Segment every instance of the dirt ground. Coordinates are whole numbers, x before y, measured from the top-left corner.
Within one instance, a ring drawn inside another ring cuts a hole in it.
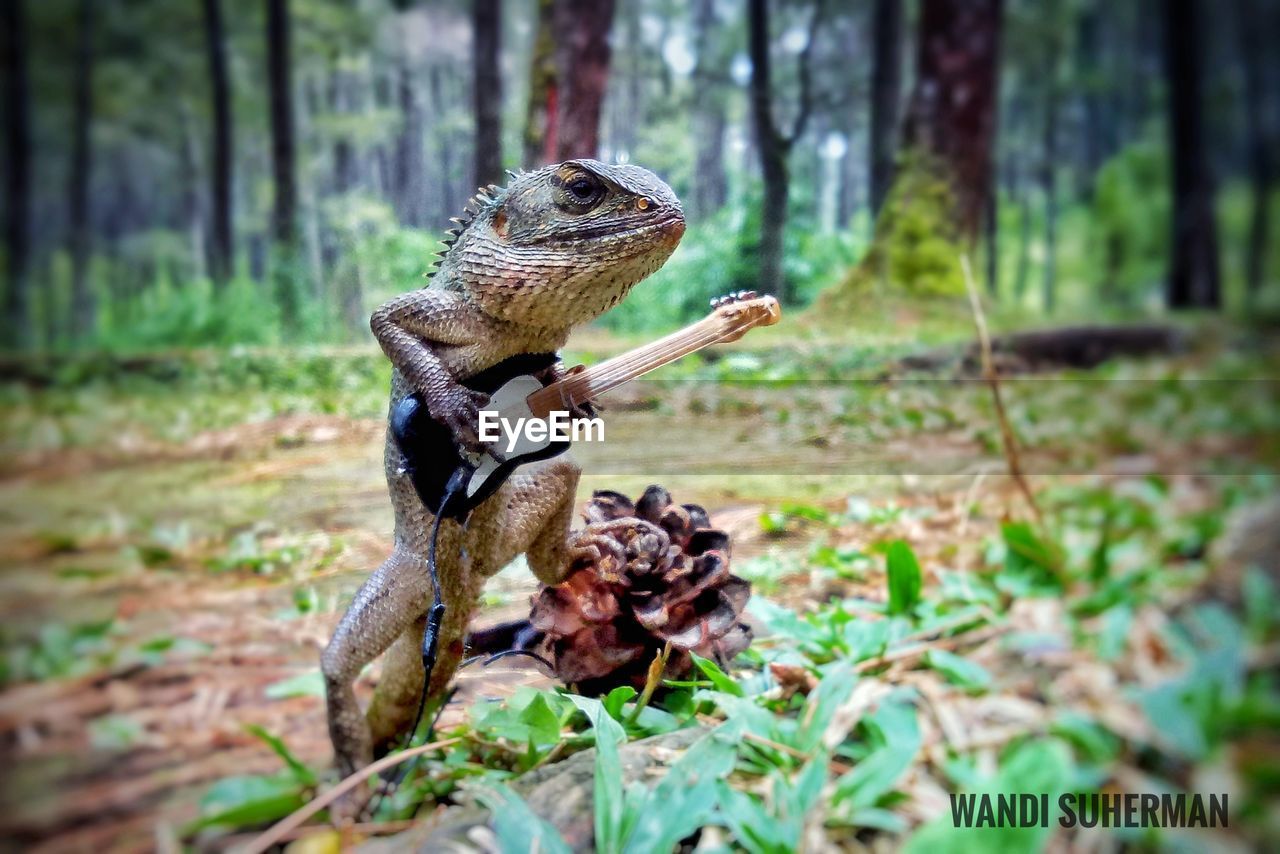
[[[391,511],[382,476],[382,422],[309,415],[284,416],[197,435],[183,444],[127,443],[10,461],[0,485],[0,616],[6,642],[49,672],[0,691],[0,761],[4,768],[0,837],[16,850],[146,850],[166,846],[197,813],[199,797],[211,782],[228,775],[271,772],[281,761],[245,728],[255,724],[282,738],[306,764],[325,766],[330,753],[318,676],[318,656],[352,592],[391,549]],[[714,432],[705,414],[680,406],[654,409],[640,396],[614,402],[622,416],[608,447],[578,454],[588,471],[580,497],[605,487],[634,493],[656,479],[682,500],[703,502],[734,539],[735,560],[806,546],[807,538],[763,534],[760,513],[780,501],[842,504],[851,495],[865,501],[928,504],[933,510],[914,539],[923,559],[933,552],[960,566],[977,547],[979,529],[1021,510],[999,453],[962,430],[934,430],[926,442],[907,439],[837,444],[818,440],[813,426],[763,427],[762,407],[727,400],[715,411]],[[531,666],[518,659],[462,672],[459,692],[444,720],[456,719],[474,697],[502,696],[518,684],[548,684]],[[535,584],[515,566],[491,580],[481,622],[523,616]],[[799,576],[770,594],[792,605],[826,594]],[[1097,470],[1119,472],[1156,462],[1121,455],[1094,462]],[[366,698],[377,678],[376,666],[363,676],[359,689]],[[923,474],[884,474],[904,467]]]

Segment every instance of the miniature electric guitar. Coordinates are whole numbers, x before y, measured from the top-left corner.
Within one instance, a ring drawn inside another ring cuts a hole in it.
[[[608,391],[707,346],[737,340],[754,327],[772,325],[781,318],[780,306],[772,296],[758,297],[751,291],[712,300],[713,311],[704,319],[659,340],[587,368],[580,367],[546,386],[536,376],[557,362],[556,353],[519,354],[463,381],[463,386],[491,395],[485,411],[496,413],[499,424],[516,424],[518,419],[546,419],[553,411],[570,411]],[[521,434],[509,452],[506,432],[483,453],[460,452],[449,429],[430,417],[419,396],[410,394],[397,404],[391,415],[391,431],[405,458],[407,472],[426,508],[447,518],[462,518],[492,493],[521,465],[555,456],[568,449],[570,442],[554,438],[535,440]]]

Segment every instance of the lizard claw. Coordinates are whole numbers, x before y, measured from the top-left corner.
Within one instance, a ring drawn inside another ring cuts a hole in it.
[[[644,520],[631,517],[592,523],[571,534],[568,546],[569,566],[588,561],[604,574],[615,574],[618,579],[625,577],[628,566],[633,573],[642,574],[649,555],[664,553],[670,545],[666,531]]]
[[[544,385],[549,385],[586,370],[584,365],[579,365],[566,369],[562,363],[557,361],[542,371],[535,375]],[[597,402],[588,400],[577,403],[566,402],[566,406],[571,418],[574,420],[595,418],[603,408]]]
[[[434,419],[450,429],[456,441],[463,450],[483,453],[489,450],[480,441],[478,436],[479,420],[479,411],[489,402],[489,395],[457,385],[454,390],[443,395],[425,396],[427,402],[435,401],[435,405],[428,409]]]

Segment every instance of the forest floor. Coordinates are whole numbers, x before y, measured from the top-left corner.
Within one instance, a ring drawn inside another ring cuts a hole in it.
[[[986,386],[954,375],[885,376],[885,359],[823,346],[801,351],[735,350],[609,397],[606,443],[581,449],[583,499],[599,487],[633,493],[659,481],[681,501],[702,502],[732,538],[735,572],[753,581],[758,650],[697,709],[694,722],[746,721],[747,737],[771,746],[767,756],[738,757],[742,792],[772,792],[748,805],[721,798],[717,821],[741,840],[780,820],[780,846],[873,843],[877,833],[936,838],[948,790],[1010,782],[1020,765],[1056,769],[1063,784],[1131,791],[1233,791],[1240,806],[1229,834],[1185,836],[1186,845],[1247,848],[1276,833],[1277,695],[1276,552],[1248,557],[1249,513],[1274,502],[1280,431],[1273,349],[1260,345],[1015,378],[1006,383],[1010,414],[1047,527],[1034,527],[1027,503],[1008,476]],[[343,358],[240,354],[140,377],[60,377],[46,387],[6,386],[0,500],[0,619],[4,652],[0,681],[0,844],[40,850],[170,850],[201,818],[239,798],[246,810],[220,824],[241,834],[273,816],[244,780],[280,780],[283,754],[318,772],[330,761],[317,658],[352,592],[391,549],[391,513],[382,472],[384,370],[373,352]],[[477,749],[519,740],[482,715],[481,698],[543,698],[569,733],[573,706],[557,707],[552,682],[520,659],[465,669],[438,731],[468,731]],[[887,544],[903,540],[923,570],[923,589],[908,619],[885,614]],[[481,623],[525,615],[535,582],[516,565],[489,583]],[[777,786],[805,789],[805,758],[826,749],[818,788],[828,809],[788,827]],[[854,772],[881,747],[904,751],[914,758],[872,780]],[[750,696],[791,726],[763,735],[731,697]],[[879,623],[898,628],[861,652],[853,626]],[[788,687],[767,664],[802,664],[814,675]],[[1202,668],[1235,668],[1236,684],[1220,686]],[[902,726],[900,691],[910,688],[911,726]],[[824,729],[807,747],[803,731],[817,716]],[[364,699],[378,679],[376,665],[359,682]],[[863,678],[841,682],[842,661]],[[1080,830],[1070,840],[1103,844]]]

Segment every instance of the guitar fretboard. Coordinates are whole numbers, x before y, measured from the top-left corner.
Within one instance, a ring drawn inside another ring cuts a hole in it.
[[[728,322],[713,315],[652,343],[612,358],[551,384],[529,396],[527,402],[534,415],[545,418],[552,410],[569,409],[689,354],[724,340],[736,337],[759,322],[750,319]]]

